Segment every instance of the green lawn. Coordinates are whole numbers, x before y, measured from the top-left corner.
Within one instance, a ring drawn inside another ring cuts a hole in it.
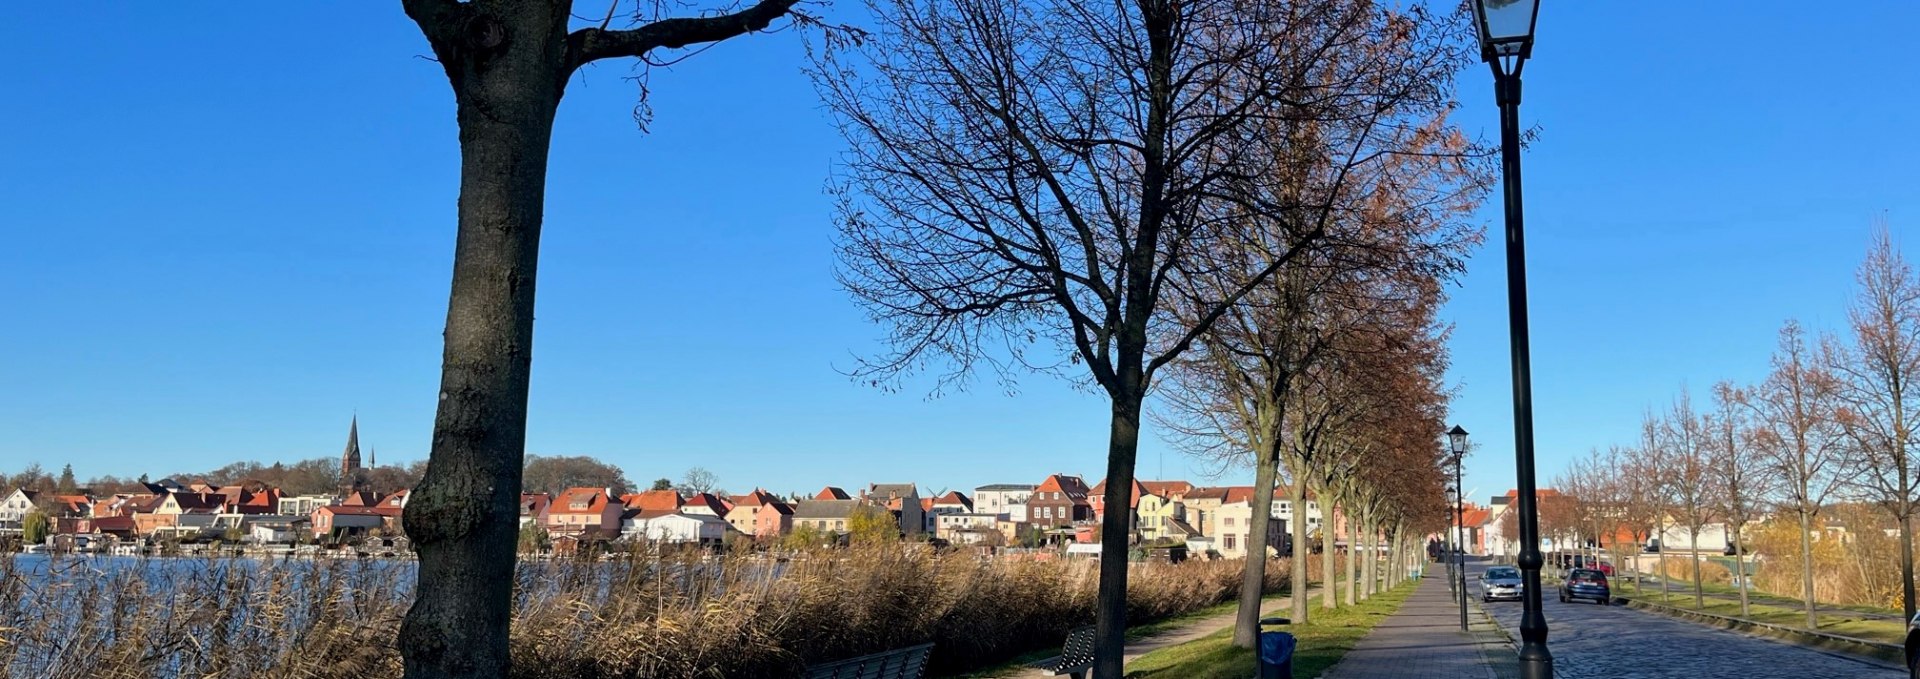
[[[1298,640],[1294,663],[1294,675],[1303,679],[1317,676],[1335,663],[1376,625],[1399,608],[1417,583],[1408,583],[1377,595],[1372,599],[1354,606],[1327,611],[1316,608],[1310,613],[1311,624],[1286,627]],[[1228,628],[1198,640],[1146,654],[1132,663],[1126,677],[1141,679],[1245,679],[1257,673],[1256,661],[1252,650],[1236,648],[1231,643],[1232,629]]]
[[[1211,617],[1237,611],[1238,599],[1150,623],[1131,626],[1126,630],[1125,636],[1130,641],[1187,625]],[[957,679],[990,679],[1006,675],[1028,664],[1060,655],[1060,647],[1050,646],[1019,655],[1006,663],[962,675]],[[1269,601],[1288,597],[1290,593],[1285,591],[1265,595],[1262,600]]]

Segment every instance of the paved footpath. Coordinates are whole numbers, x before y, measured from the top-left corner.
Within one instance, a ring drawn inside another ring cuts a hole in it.
[[[1477,637],[1460,631],[1458,605],[1450,596],[1443,568],[1436,571],[1431,568],[1398,612],[1379,624],[1322,677],[1326,679],[1498,679],[1484,650],[1488,645],[1484,635]]]

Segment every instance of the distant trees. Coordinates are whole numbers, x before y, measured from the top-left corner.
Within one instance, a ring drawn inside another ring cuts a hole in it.
[[[651,485],[650,490],[656,491],[669,490],[673,489],[674,485],[671,479],[662,477],[655,480]],[[797,501],[800,497],[796,494],[793,498]]]
[[[522,475],[523,492],[542,492],[557,495],[569,487],[611,488],[616,495],[629,493],[632,485],[620,468],[590,456],[545,456],[528,454],[526,458]]]
[[[64,465],[56,482],[56,491],[62,494],[72,494],[76,492],[78,488],[71,464]]]
[[[695,467],[688,470],[684,475],[681,487],[685,494],[691,495],[710,492],[716,489],[718,485],[718,476],[705,468]]]

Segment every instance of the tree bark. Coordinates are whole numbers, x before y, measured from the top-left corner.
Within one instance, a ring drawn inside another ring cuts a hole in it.
[[[1803,504],[1797,513],[1799,517],[1802,559],[1803,565],[1802,582],[1806,621],[1806,628],[1810,630],[1818,629],[1817,608],[1814,590],[1813,563],[1811,536],[1811,516]]]
[[[1743,542],[1740,538],[1744,522],[1733,525],[1733,540],[1736,574],[1740,598],[1741,612],[1742,617],[1750,617],[1747,575],[1748,570],[1744,558],[1745,554]]]
[[[1119,393],[1114,394],[1104,504],[1107,509],[1102,519],[1102,546],[1099,563],[1094,679],[1121,679],[1123,664],[1128,556],[1125,539],[1130,527],[1129,504],[1134,475],[1143,397],[1140,363],[1137,351],[1129,361],[1123,347]]]
[[[1912,620],[1916,613],[1914,569],[1914,546],[1912,530],[1912,511],[1910,505],[1902,514],[1899,521],[1899,530],[1902,555],[1901,562],[1903,593],[1903,611],[1905,619]],[[1905,473],[1901,474],[1904,483]]]
[[[1323,487],[1318,491],[1323,504],[1323,521],[1321,528],[1323,589],[1322,594],[1322,609],[1336,609],[1338,602],[1338,587],[1339,577],[1335,542],[1332,529],[1333,504],[1327,489]],[[1300,508],[1296,508],[1296,514],[1303,514]]]
[[[1307,549],[1305,533],[1300,524],[1305,515],[1306,499],[1306,482],[1304,470],[1295,469],[1289,497],[1293,511],[1294,519],[1288,526],[1291,544],[1291,591],[1290,600],[1293,625],[1308,623],[1308,609],[1306,592],[1309,587],[1307,565],[1310,554]]]
[[[1346,574],[1347,590],[1344,597],[1346,605],[1357,604],[1359,585],[1358,558],[1361,553],[1358,535],[1354,528],[1352,517],[1348,516],[1347,521],[1347,531],[1349,539],[1349,544],[1345,570]]]
[[[1269,449],[1257,455],[1252,517],[1249,534],[1246,541],[1247,552],[1232,644],[1244,648],[1256,648],[1267,561],[1266,554],[1268,547],[1267,535],[1271,519],[1270,514],[1277,477],[1279,437],[1272,437],[1266,444]],[[1302,513],[1296,509],[1295,516]]]
[[[1696,524],[1690,524],[1689,529],[1691,553],[1693,583],[1696,597],[1696,609],[1704,609],[1704,599],[1701,569],[1701,561],[1699,552],[1698,537],[1700,527]]]
[[[499,17],[468,7],[455,27],[443,17],[415,16],[432,43],[454,89],[462,159],[457,235],[440,386],[429,467],[410,495],[405,528],[418,555],[416,595],[397,639],[408,679],[505,677],[509,669],[509,628],[533,331],[536,270],[551,130],[561,94],[566,11],[528,4],[498,7]]]

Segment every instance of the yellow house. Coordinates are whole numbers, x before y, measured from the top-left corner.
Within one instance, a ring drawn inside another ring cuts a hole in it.
[[[1185,517],[1184,505],[1180,502],[1158,494],[1148,493],[1140,498],[1137,510],[1139,530],[1143,541],[1150,541],[1166,537],[1185,539],[1185,535],[1173,535],[1169,525],[1170,521],[1183,521]]]

